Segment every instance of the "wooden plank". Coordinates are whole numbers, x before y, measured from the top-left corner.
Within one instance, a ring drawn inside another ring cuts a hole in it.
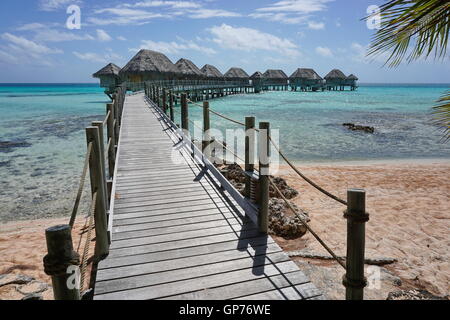
[[[321,293],[312,283],[308,282],[309,283],[305,283],[293,286],[282,288],[260,293],[252,295],[242,296],[236,300],[286,300],[305,299],[309,299],[321,295]]]
[[[182,293],[193,291],[197,291],[206,288],[226,285],[246,281],[257,278],[268,277],[282,273],[297,271],[298,267],[291,261],[273,264],[254,266],[251,268],[236,270],[224,273],[217,273],[212,275],[204,276],[193,279],[188,279],[167,283],[158,284],[151,286],[139,287],[142,283],[137,283],[133,289],[96,295],[96,299],[101,300],[131,299],[138,300],[162,298]]]
[[[298,271],[271,276],[266,278],[258,278],[253,280],[212,288],[207,288],[203,290],[176,295],[164,298],[162,299],[173,300],[222,300],[235,299],[244,296],[249,296],[259,294],[266,292],[275,291],[293,286],[304,284],[309,282],[309,280],[302,271]],[[299,299],[299,294],[295,298]]]

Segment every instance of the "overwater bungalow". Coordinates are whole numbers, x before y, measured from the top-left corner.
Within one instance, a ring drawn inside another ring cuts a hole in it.
[[[200,69],[191,61],[187,59],[182,58],[175,63],[175,66],[178,72],[177,78],[183,80],[198,79],[202,79],[204,76]]]
[[[326,81],[325,85],[328,90],[340,90],[340,91],[344,90],[344,87],[346,83],[347,77],[343,72],[338,69],[334,69],[328,73],[324,78]]]
[[[111,98],[111,94],[115,92],[115,87],[121,83],[121,79],[120,78],[119,73],[121,70],[121,68],[113,63],[110,63],[92,75],[95,78],[99,78],[100,80],[100,87],[105,88],[105,93]]]
[[[357,88],[357,86],[356,82],[359,80],[354,74],[350,74],[346,79],[346,83],[345,84],[346,86],[350,86],[350,90],[353,91]]]
[[[241,68],[233,67],[234,68],[230,68],[224,75],[224,78],[227,80],[238,81],[245,83],[249,83],[250,76]]]
[[[157,80],[172,80],[177,76],[178,70],[168,57],[161,53],[154,51],[142,49],[130,60],[120,72],[120,76],[124,81],[128,81],[131,90],[134,90],[134,85],[137,89],[143,81]]]
[[[262,73],[258,71],[256,71],[250,78],[252,85],[254,88],[255,93],[259,93],[261,92],[263,88],[263,84],[264,78]]]
[[[274,90],[287,90],[288,86],[288,76],[282,70],[268,69],[263,75],[265,88],[266,87],[271,88]]]
[[[314,69],[306,68],[298,68],[289,78],[292,91],[297,91],[298,88],[302,91],[316,91],[323,88],[323,79]]]
[[[215,80],[224,78],[224,75],[215,67],[211,65],[207,64],[201,68],[201,71],[206,78],[209,79],[215,79]]]

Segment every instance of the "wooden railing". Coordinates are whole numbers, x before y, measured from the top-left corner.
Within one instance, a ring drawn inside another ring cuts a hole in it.
[[[48,254],[44,258],[44,268],[46,273],[52,277],[54,296],[55,300],[77,300],[81,298],[85,284],[90,245],[92,241],[91,232],[95,227],[95,246],[94,261],[98,261],[108,255],[111,237],[108,230],[109,208],[111,197],[111,188],[115,170],[117,149],[124,102],[127,87],[123,85],[116,88],[112,103],[106,104],[106,118],[102,121],[94,121],[86,130],[87,150],[85,163],[73,211],[68,225],[60,225],[46,229],[46,237]],[[91,191],[91,201],[85,230],[83,230],[81,236],[86,235],[85,247],[83,249],[81,258],[79,253],[74,251],[72,240],[72,230],[76,218],[87,172],[89,168]]]

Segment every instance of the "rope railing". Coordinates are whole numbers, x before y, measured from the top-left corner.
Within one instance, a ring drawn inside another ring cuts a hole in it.
[[[91,141],[88,145],[87,152],[86,152],[84,164],[81,177],[80,180],[76,198],[69,223],[70,227],[73,228],[76,217],[84,188],[85,181],[86,179],[89,162],[93,146],[93,144]]]
[[[90,244],[92,240],[91,236],[91,232],[93,228],[94,218],[94,214],[96,206],[97,198],[97,192],[95,192],[92,198],[92,199],[89,211],[88,220],[89,222],[87,228],[87,233],[81,262],[80,281],[80,291],[83,291],[85,282],[88,258]]]

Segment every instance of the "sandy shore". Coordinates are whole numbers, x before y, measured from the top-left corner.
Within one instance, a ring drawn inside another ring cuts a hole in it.
[[[303,173],[326,189],[345,199],[347,188],[364,188],[367,194],[366,203],[367,210],[371,215],[366,227],[366,257],[391,257],[399,261],[386,268],[401,279],[403,283],[418,288],[423,288],[435,294],[442,295],[450,295],[450,161],[406,161],[394,162],[385,162],[330,164],[299,166]],[[310,213],[312,228],[340,255],[345,255],[346,241],[346,221],[343,217],[344,206],[322,194],[302,180],[289,167],[283,166],[279,172],[300,194],[292,201]],[[286,250],[306,249],[323,254],[327,253],[309,233],[300,239],[290,241],[276,239]]]
[[[303,172],[322,186],[340,196],[345,198],[347,188],[365,188],[367,193],[367,209],[370,214],[370,220],[367,224],[367,236],[366,241],[367,257],[391,257],[399,261],[387,267],[392,274],[401,278],[403,282],[411,287],[422,288],[439,295],[448,295],[450,286],[450,163],[441,161],[433,162],[403,162],[369,163],[327,164],[300,166]],[[11,222],[0,224],[0,274],[8,273],[25,274],[50,284],[50,278],[43,272],[42,259],[46,251],[44,229],[57,224],[66,223],[68,219],[53,219]],[[343,206],[323,195],[305,183],[286,167],[282,167],[279,173],[288,180],[288,183],[296,188],[301,194],[293,201],[310,213],[311,225],[324,240],[340,255],[345,255],[346,221],[342,216]],[[277,238],[278,242],[287,250],[307,249],[319,253],[326,253],[311,235],[307,234],[301,239],[289,241]],[[329,268],[338,292],[343,290],[339,280],[342,273],[334,263],[311,261],[325,268]],[[14,294],[12,288],[0,287],[0,299],[19,299],[21,295]],[[327,292],[330,298],[340,298],[335,292]],[[43,297],[52,298],[51,290],[47,290]],[[382,294],[373,294],[373,298],[384,299]],[[309,261],[296,258],[300,265]],[[80,238],[75,238],[74,242],[76,247]],[[84,221],[78,221],[78,230]]]

